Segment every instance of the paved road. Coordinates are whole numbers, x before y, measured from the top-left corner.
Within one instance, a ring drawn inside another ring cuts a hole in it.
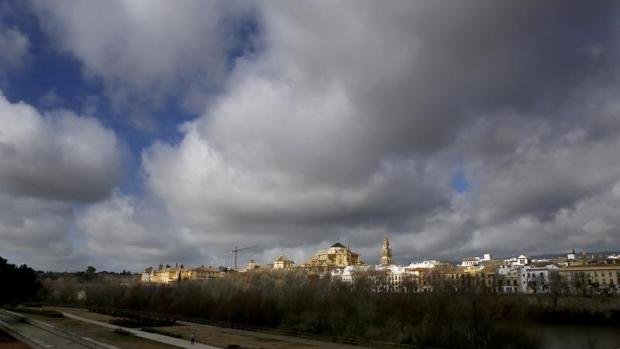
[[[140,330],[122,327],[125,330],[139,337],[144,338],[162,343],[171,345],[183,348],[192,349],[221,349],[216,347],[200,343],[196,343],[192,345],[189,341],[153,333],[144,332]],[[114,325],[107,323],[94,320],[88,319],[69,313],[63,312],[63,316],[70,318],[101,326],[113,329],[119,328],[119,326]]]
[[[22,322],[8,313],[0,312],[0,324],[6,331],[24,341],[27,345],[41,349],[47,348],[70,349],[90,349],[94,348],[85,345],[76,340],[58,333],[54,332],[52,328],[48,329],[44,326],[38,326],[34,324]]]

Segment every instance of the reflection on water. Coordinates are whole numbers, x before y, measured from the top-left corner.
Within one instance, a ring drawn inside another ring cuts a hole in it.
[[[569,325],[537,325],[532,325],[532,329],[539,335],[542,341],[544,349],[615,349],[620,348],[620,328],[616,327],[575,326]]]

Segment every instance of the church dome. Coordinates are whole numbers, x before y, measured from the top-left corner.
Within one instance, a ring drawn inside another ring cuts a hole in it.
[[[347,248],[339,242],[338,242],[334,244],[330,247],[335,248]]]

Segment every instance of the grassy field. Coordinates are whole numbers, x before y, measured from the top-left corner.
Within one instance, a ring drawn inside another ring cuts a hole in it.
[[[231,344],[235,344],[239,345],[243,348],[250,348],[255,349],[262,348],[285,349],[289,348],[294,349],[340,349],[345,348],[364,349],[363,347],[346,345],[310,340],[299,338],[287,337],[233,329],[190,323],[182,323],[176,326],[158,327],[161,330],[179,335],[183,338],[189,338],[193,332],[196,336],[197,342],[224,348]],[[111,316],[95,313],[91,313],[84,309],[68,308],[47,308],[77,315],[85,318],[105,322],[112,318]]]

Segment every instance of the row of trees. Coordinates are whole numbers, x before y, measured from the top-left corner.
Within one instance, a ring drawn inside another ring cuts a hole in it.
[[[10,305],[27,301],[36,296],[40,289],[41,285],[34,270],[25,265],[18,266],[8,263],[7,259],[0,257],[0,279],[2,283],[0,287],[0,306],[9,304]]]
[[[581,323],[620,324],[620,299],[616,297],[567,296],[558,293],[532,296],[520,295],[506,295],[487,292],[480,282],[473,283],[435,278],[431,280],[433,292],[417,293],[377,293],[373,277],[357,277],[354,285],[324,279],[310,278],[302,271],[279,271],[231,274],[208,282],[184,283],[173,286],[146,286],[135,282],[130,286],[116,278],[107,278],[98,273],[88,281],[76,275],[55,276],[43,279],[44,291],[40,295],[42,301],[59,304],[79,304],[85,306],[119,308],[171,314],[212,320],[310,333],[343,339],[374,340],[412,344],[419,348],[536,348],[540,345],[536,336],[523,330],[521,326],[504,325],[508,323],[538,321]]]
[[[453,288],[427,293],[378,294],[372,291],[372,282],[360,281],[357,287],[327,279],[311,279],[303,272],[287,272],[269,272],[234,274],[224,278],[211,280],[207,283],[183,283],[175,287],[134,285],[126,287],[102,283],[81,284],[79,288],[70,283],[63,283],[59,280],[48,282],[47,301],[60,303],[79,302],[74,296],[80,291],[86,291],[87,297],[81,304],[96,307],[122,308],[173,314],[257,326],[311,333],[343,339],[388,341],[415,345],[420,348],[538,348],[539,344],[536,338],[518,329],[503,327],[498,320],[506,317],[525,318],[524,308],[516,307],[511,298],[475,292],[468,293],[452,292]]]

